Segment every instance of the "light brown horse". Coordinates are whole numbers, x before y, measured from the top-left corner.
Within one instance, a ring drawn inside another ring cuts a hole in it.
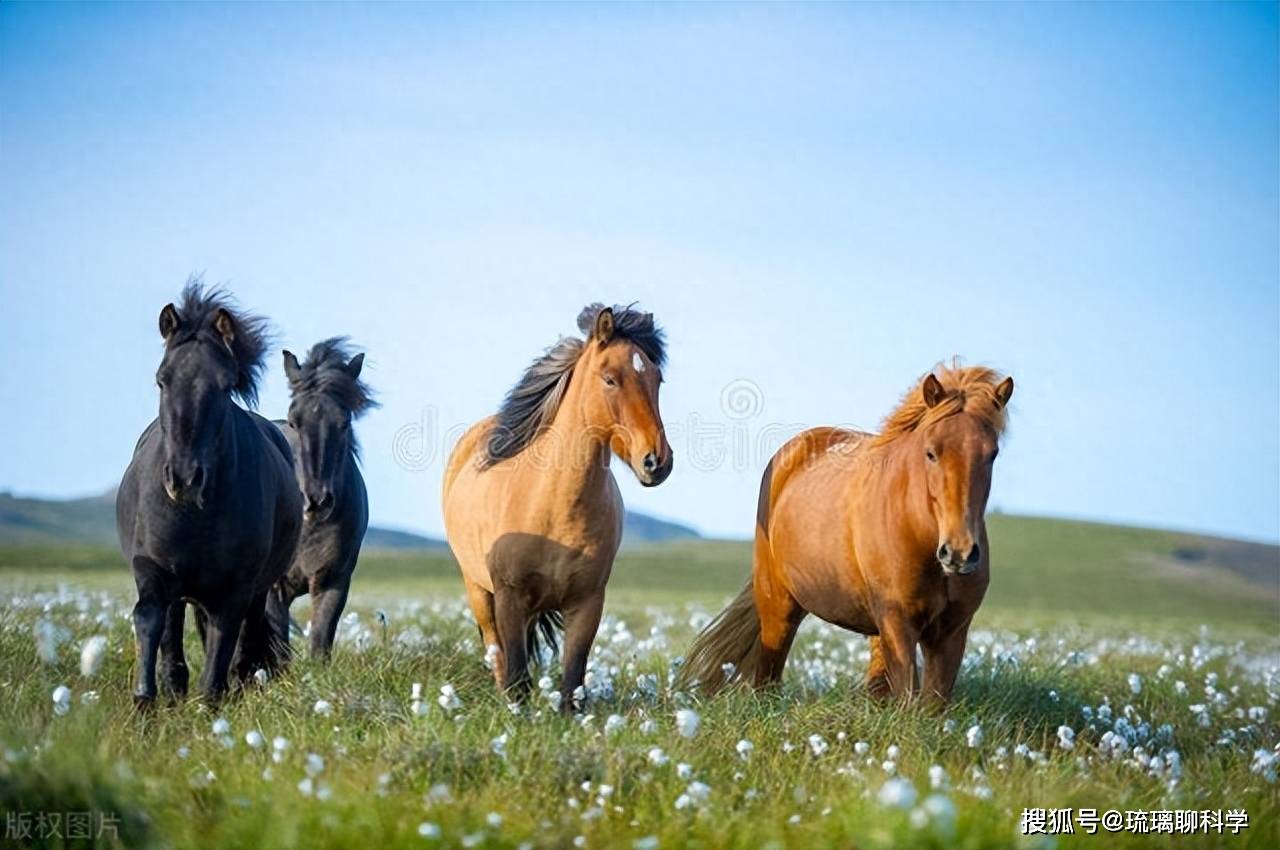
[[[613,453],[624,459],[644,486],[657,486],[668,477],[674,463],[659,412],[659,391],[665,359],[664,339],[651,314],[593,303],[582,311],[577,323],[588,339],[564,338],[530,366],[497,413],[469,428],[450,457],[444,480],[444,515],[448,541],[460,565],[469,600],[491,660],[497,685],[518,698],[528,690],[530,653],[538,654],[538,632],[554,646],[556,625],[565,628],[561,708],[574,708],[602,611],[606,585],[622,534],[623,504],[609,465]]]
[[[679,677],[684,685],[696,683],[709,695],[740,676],[758,687],[778,681],[799,625],[808,612],[838,626],[871,636],[871,658],[866,681],[872,695],[912,697],[919,691],[916,645],[924,649],[924,695],[941,702],[949,701],[963,655],[969,626],[989,583],[989,554],[984,517],[993,467],[1014,382],[987,368],[938,368],[911,389],[877,435],[827,427],[808,430],[783,445],[766,468],[759,495],[752,580],[739,596],[697,637]]]

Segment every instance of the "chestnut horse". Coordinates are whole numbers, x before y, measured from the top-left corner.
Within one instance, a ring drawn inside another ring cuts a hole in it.
[[[470,602],[499,687],[518,699],[528,690],[530,655],[538,655],[538,633],[554,646],[557,625],[565,629],[561,707],[568,711],[579,703],[589,653],[602,613],[606,585],[621,538],[624,507],[609,464],[613,453],[624,459],[643,486],[656,486],[668,478],[673,460],[659,412],[659,390],[665,357],[663,336],[651,314],[593,303],[580,313],[577,324],[588,339],[564,338],[531,365],[506,398],[498,414],[473,425],[454,448],[444,476],[443,507],[448,541],[460,567]]]
[[[752,581],[697,638],[679,675],[682,684],[697,684],[709,695],[740,676],[758,687],[779,681],[796,631],[807,613],[871,638],[868,690],[875,696],[914,697],[918,690],[916,645],[923,647],[925,697],[944,703],[949,700],[964,652],[968,629],[989,585],[989,552],[984,517],[993,467],[1014,382],[988,368],[939,367],[911,389],[877,435],[828,427],[811,429],[790,440],[774,455],[764,473],[759,496]]]

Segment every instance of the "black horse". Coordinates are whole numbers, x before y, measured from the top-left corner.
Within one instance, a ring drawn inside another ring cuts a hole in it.
[[[287,422],[277,422],[291,446],[305,506],[303,529],[295,557],[285,576],[273,588],[267,604],[268,617],[277,638],[272,645],[287,650],[290,605],[296,598],[309,591],[311,600],[310,645],[313,659],[329,657],[368,522],[368,503],[365,483],[357,465],[358,447],[351,422],[376,404],[367,386],[359,380],[364,354],[350,355],[345,338],[331,338],[313,346],[302,364],[287,350],[282,357],[292,396]]]
[[[160,313],[159,328],[165,343],[164,357],[155,377],[160,390],[159,417],[144,430],[121,484],[116,505],[119,541],[134,575],[139,597],[133,613],[139,666],[134,702],[146,708],[156,699],[156,662],[160,653],[162,684],[174,697],[186,694],[188,677],[182,644],[186,601],[195,604],[204,629],[206,660],[199,688],[213,702],[225,694],[234,660],[236,678],[244,679],[268,662],[270,633],[265,618],[266,596],[293,559],[302,523],[302,500],[294,481],[289,446],[272,423],[234,403],[233,396],[253,406],[265,348],[265,320],[235,311],[229,297],[220,290],[206,292],[196,278],[184,287],[179,308],[169,303]]]

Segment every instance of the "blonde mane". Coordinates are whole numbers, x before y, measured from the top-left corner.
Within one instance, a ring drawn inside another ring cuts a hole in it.
[[[898,405],[884,420],[881,430],[870,442],[871,447],[883,446],[905,435],[926,427],[952,415],[962,412],[977,417],[993,428],[998,437],[1005,430],[1006,412],[996,397],[995,390],[1005,377],[994,369],[980,366],[968,367],[939,365],[932,372],[942,386],[945,394],[942,400],[931,409],[925,402],[922,389],[927,373],[906,393]]]

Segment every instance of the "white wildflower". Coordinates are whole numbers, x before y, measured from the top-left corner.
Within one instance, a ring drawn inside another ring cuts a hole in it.
[[[52,701],[55,715],[60,716],[66,715],[70,709],[71,691],[66,685],[59,685],[52,691]]]
[[[678,797],[675,803],[675,808],[679,810],[697,806],[705,802],[711,793],[711,787],[699,781],[694,781],[687,786],[685,792]]]
[[[1064,750],[1070,750],[1074,748],[1075,740],[1075,732],[1071,727],[1064,725],[1060,725],[1057,730],[1058,743],[1060,748]]]
[[[677,731],[683,738],[693,738],[697,734],[700,723],[700,717],[697,712],[691,709],[680,709],[675,713]]]
[[[447,711],[453,712],[462,708],[462,703],[453,685],[448,682],[440,687],[440,695],[437,699],[438,704]]]
[[[877,794],[878,801],[882,806],[904,809],[908,809],[914,804],[917,797],[917,792],[914,786],[909,780],[895,776],[886,781]]]
[[[81,650],[80,667],[82,677],[90,678],[96,675],[100,668],[107,648],[107,640],[105,636],[96,635],[85,641]]]

